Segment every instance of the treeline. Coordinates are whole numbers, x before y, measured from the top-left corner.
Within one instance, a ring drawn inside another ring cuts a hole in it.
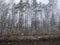
[[[53,2],[52,4],[48,3],[47,5],[39,3],[41,4],[39,4],[35,1],[37,0],[33,1],[33,3],[31,6],[28,2],[28,1],[25,3],[24,4],[22,0],[20,0],[20,3],[19,4],[15,4],[15,3],[11,1],[9,4],[6,3],[2,0],[0,0],[0,34],[11,34],[24,35],[29,35],[42,34],[60,34],[59,31],[60,33],[60,19],[59,14],[60,16],[59,11],[58,9],[57,11],[57,9],[53,7]]]

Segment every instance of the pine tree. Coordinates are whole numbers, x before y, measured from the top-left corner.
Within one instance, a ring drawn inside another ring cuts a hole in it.
[[[37,3],[36,0],[33,0],[33,4],[32,4],[35,9],[37,7]]]
[[[56,25],[55,19],[53,13],[52,15],[50,23],[52,27],[53,26]]]
[[[59,17],[59,23],[58,28],[60,31],[60,19]]]
[[[54,29],[56,25],[56,21],[55,20],[54,15],[53,13],[51,18],[50,25],[51,29],[50,33],[54,31],[56,29]]]

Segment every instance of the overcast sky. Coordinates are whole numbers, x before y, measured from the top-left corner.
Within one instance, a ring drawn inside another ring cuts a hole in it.
[[[48,0],[37,0],[38,4],[40,2],[47,4],[48,2]],[[15,0],[16,3],[20,2],[18,1],[20,0]]]
[[[37,0],[38,4],[40,2],[47,4],[48,2],[48,0]]]
[[[38,4],[40,2],[47,4],[48,2],[48,0],[37,0]],[[20,0],[15,0],[16,5],[18,3],[19,3]],[[6,0],[7,4],[9,1],[10,0]]]
[[[45,4],[48,4],[50,2],[47,0],[37,0],[38,3],[41,2]],[[60,10],[60,0],[56,0],[58,1],[57,4],[57,5]],[[15,0],[16,5],[18,3],[19,3],[20,0]],[[6,0],[7,3],[9,3],[9,0]]]

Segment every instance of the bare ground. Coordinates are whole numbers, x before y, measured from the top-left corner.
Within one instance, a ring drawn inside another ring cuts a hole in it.
[[[0,40],[0,45],[60,45],[60,38],[56,39],[57,38],[52,39],[48,38],[50,39],[42,39],[42,38],[38,40],[27,40],[29,39],[23,40],[6,40],[8,39],[4,40]]]
[[[60,45],[60,35],[47,35],[43,36],[45,35],[42,35],[38,36],[3,36],[1,37],[0,35],[0,45]]]

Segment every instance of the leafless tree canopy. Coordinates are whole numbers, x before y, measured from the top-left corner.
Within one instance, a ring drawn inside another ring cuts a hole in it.
[[[37,0],[32,0],[32,2],[30,5],[29,0],[26,0],[24,3],[24,0],[19,0],[21,1],[17,4],[14,3],[14,0],[12,0],[7,4],[4,0],[0,0],[0,34],[12,34],[25,35],[29,35],[33,34],[31,35],[38,34],[59,34],[60,30],[60,9],[58,9],[57,4],[57,0],[49,0],[49,3],[47,4],[42,4],[40,1],[39,5],[36,1]]]

